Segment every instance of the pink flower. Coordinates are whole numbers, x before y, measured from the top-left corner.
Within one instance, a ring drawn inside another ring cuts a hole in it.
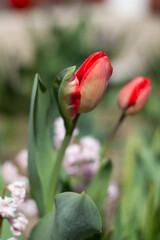
[[[28,221],[25,216],[21,213],[19,213],[18,217],[11,220],[13,221],[10,221],[11,225],[11,229],[10,227],[12,233],[14,234],[12,235],[19,236],[20,236],[23,231],[25,230],[26,226],[28,223]]]
[[[2,165],[1,172],[4,179],[7,183],[11,183],[11,182],[15,181],[15,180],[18,176],[18,169],[9,161],[7,161]]]
[[[89,182],[96,172],[98,168],[99,164],[99,157],[100,145],[98,141],[92,137],[91,136],[87,136],[81,139],[79,144],[72,144],[67,148],[63,162],[63,164],[69,176],[73,176],[82,178],[87,182]]]
[[[16,157],[16,162],[20,167],[21,168],[24,170],[26,170],[28,166],[28,153],[27,149],[22,149]]]
[[[54,125],[54,140],[53,138],[55,148],[58,150],[60,147],[63,140],[65,136],[66,130],[64,124],[63,118],[61,117],[59,117],[55,120]],[[74,139],[74,137],[78,135],[78,130],[76,127],[74,130],[72,139]]]
[[[18,203],[23,202],[26,195],[26,183],[23,181],[17,181],[13,182],[12,184],[10,184],[6,187],[11,193],[11,197],[15,199]]]
[[[151,86],[150,79],[148,78],[141,77],[137,77],[131,81],[120,90],[118,97],[118,104],[120,108],[128,114],[134,114],[140,111],[146,102],[150,94],[151,90]]]
[[[118,186],[115,182],[111,182],[109,185],[107,195],[107,199],[109,202],[116,201],[114,200],[118,199],[119,195],[119,190]]]
[[[18,239],[11,237],[13,238],[6,239],[9,240],[18,240]]]
[[[3,200],[0,196],[0,215],[5,218],[6,216],[6,218],[10,217],[14,217],[15,215],[15,213],[17,209],[17,205],[14,199],[13,198],[5,197]]]
[[[24,213],[25,215],[30,217],[38,215],[38,211],[37,206],[34,200],[30,199],[27,199],[23,202],[19,204],[21,205],[18,205],[18,209],[19,211]]]

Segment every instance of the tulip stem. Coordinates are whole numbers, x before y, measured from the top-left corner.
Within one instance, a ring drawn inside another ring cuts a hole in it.
[[[67,132],[66,133],[65,137],[57,154],[56,160],[53,169],[53,171],[51,179],[51,187],[52,185],[51,192],[48,207],[47,212],[49,212],[54,208],[53,205],[53,201],[57,192],[57,184],[60,171],[62,162],[63,160],[66,149],[68,146],[70,142],[72,135],[73,132],[79,117],[79,114],[77,114],[77,115],[73,122],[72,128]]]
[[[3,219],[1,215],[0,218],[0,237],[1,239],[2,231],[2,227]]]
[[[110,146],[117,131],[120,126],[124,120],[126,116],[126,114],[127,113],[123,112],[122,113],[120,116],[120,117],[117,122],[115,126],[111,132],[111,135],[110,133],[109,137],[106,142],[102,147],[101,154],[100,158],[102,162],[107,156],[107,153]]]

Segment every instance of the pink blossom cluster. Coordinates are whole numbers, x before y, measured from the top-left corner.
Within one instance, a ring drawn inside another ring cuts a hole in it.
[[[72,140],[66,151],[65,156],[63,161],[63,165],[66,169],[67,173],[70,177],[77,177],[83,179],[85,183],[88,183],[92,178],[96,172],[99,166],[99,157],[100,145],[98,141],[94,138],[92,136],[88,136],[84,137],[79,140],[74,138],[78,135],[78,131],[77,128],[74,132]],[[60,116],[59,118],[57,118],[54,124],[54,145],[57,150],[60,147],[65,135],[65,129],[63,120]]]
[[[59,117],[55,120],[54,125],[54,138],[53,140],[55,149],[58,150],[60,147],[65,135],[65,131],[64,122],[62,118],[60,117]],[[79,131],[78,130],[76,127],[75,130],[74,129],[72,140],[77,136]]]
[[[76,176],[84,179],[88,181],[92,179],[92,178],[96,172],[99,166],[99,156],[100,146],[98,141],[92,137],[90,136],[86,136],[81,139],[78,143],[72,144],[67,148],[65,156],[63,161],[63,165],[65,168],[69,176]]]
[[[0,197],[0,214],[2,218],[6,218],[10,224],[11,225],[10,229],[13,235],[18,236],[22,235],[21,234],[25,229],[28,222],[24,214],[20,213],[18,209],[18,205],[24,201],[26,194],[26,183],[22,181],[17,181],[10,184],[4,188],[4,194],[3,192],[4,198]],[[9,191],[11,196],[9,197],[5,196],[5,194],[7,190]]]
[[[27,176],[28,157],[28,153],[27,149],[22,149],[18,154],[13,162],[13,164],[11,161],[7,161],[2,165],[1,169],[1,173],[6,183],[9,184],[10,188],[12,187],[12,182],[17,182],[17,181],[25,183],[26,189],[28,192],[29,190],[29,182]],[[26,197],[23,199],[23,195],[21,198],[24,200],[23,201],[19,201],[18,208],[18,210],[24,214],[25,215],[29,217],[37,216],[38,214],[38,210],[36,204],[34,200],[27,197]],[[17,191],[14,192],[15,197],[16,197]],[[20,173],[21,171],[21,175]]]

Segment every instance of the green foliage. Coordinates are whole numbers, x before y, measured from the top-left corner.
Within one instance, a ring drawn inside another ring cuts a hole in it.
[[[29,128],[29,140],[28,144],[29,158],[29,177],[32,195],[36,201],[41,215],[44,215],[48,210],[47,208],[49,204],[50,198],[51,200],[50,191],[51,184],[50,182],[51,176],[53,169],[54,153],[52,145],[52,134],[53,112],[53,97],[48,87],[52,85],[48,82],[44,83],[37,74],[36,75],[33,88],[32,94],[30,115]]]
[[[122,193],[120,205],[117,215],[115,223],[115,230],[112,239],[117,240],[129,239],[138,240],[159,240],[160,238],[159,230],[160,224],[160,217],[159,219],[160,210],[160,160],[159,156],[155,150],[157,149],[157,143],[160,149],[160,135],[156,132],[155,136],[151,144],[147,143],[145,139],[139,136],[133,137],[128,141],[125,158],[123,170]]]
[[[79,67],[82,63],[89,55],[92,51],[90,49],[90,45],[89,41],[88,43],[84,40],[84,36],[86,29],[86,22],[82,22],[80,23],[74,27],[68,27],[64,28],[54,27],[51,32],[44,44],[38,44],[37,49],[36,61],[35,62],[34,71],[38,71],[42,77],[47,77],[45,78],[50,79],[57,75],[58,72],[67,67],[72,66],[76,63],[77,66]]]
[[[70,192],[60,193],[56,198],[55,203],[56,208],[55,212],[49,214],[42,218],[38,224],[36,225],[31,234],[30,240],[68,240],[83,240],[97,233],[101,233],[101,220],[96,206],[92,200],[84,193],[79,194]],[[89,239],[94,239],[93,237]]]
[[[31,66],[21,66],[17,67],[17,74],[13,75],[11,71],[6,72],[4,77],[0,71],[0,94],[1,98],[0,105],[0,111],[9,114],[20,114],[24,113],[28,115],[30,98],[30,94],[32,87],[32,80],[35,74],[35,72],[39,72],[42,78],[49,80],[54,79],[58,72],[67,67],[75,64],[76,63],[79,68],[81,64],[93,51],[90,46],[90,43],[85,41],[84,37],[86,29],[86,22],[82,22],[74,27],[54,27],[49,34],[45,36],[45,41],[41,42],[39,38],[33,36],[35,43],[35,58]]]
[[[99,210],[101,214],[104,209],[104,205],[106,201],[107,191],[111,176],[112,167],[112,163],[111,160],[105,161],[107,162],[102,163],[98,171],[91,182],[87,190],[87,194],[92,198]]]

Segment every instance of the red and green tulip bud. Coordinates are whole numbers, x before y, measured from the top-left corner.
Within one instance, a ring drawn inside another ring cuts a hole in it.
[[[109,80],[112,74],[113,69],[111,65],[110,61],[106,54],[103,52],[99,52],[92,54],[82,65],[77,71],[76,74],[77,80],[78,78],[80,92],[81,94],[80,104],[78,110],[79,113],[83,113],[88,112],[92,110],[98,105],[102,98],[105,93],[108,83]]]
[[[75,119],[78,113],[85,113],[90,111],[94,109],[98,105],[102,98],[105,93],[107,86],[113,70],[109,59],[104,52],[98,52],[91,55],[82,65],[75,73],[75,67],[71,67],[64,70],[57,76],[54,82],[54,89],[59,108],[60,111],[65,121],[65,123],[68,122],[67,124]]]
[[[120,90],[118,97],[118,104],[121,109],[127,114],[134,114],[140,111],[146,102],[150,94],[151,90],[151,86],[150,79],[148,78],[141,77],[137,77],[131,81]]]

